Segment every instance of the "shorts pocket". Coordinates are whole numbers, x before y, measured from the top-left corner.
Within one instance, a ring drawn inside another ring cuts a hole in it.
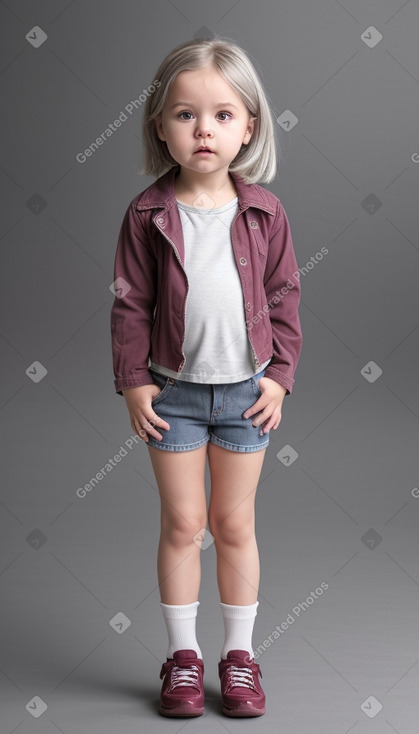
[[[161,389],[160,393],[152,399],[151,403],[153,407],[158,403],[160,403],[169,393],[174,385],[174,381],[171,377],[152,371],[151,373],[154,381]]]
[[[262,393],[259,386],[259,381],[265,374],[266,368],[260,372],[256,375],[255,375],[250,378],[253,389],[255,394],[256,394],[259,398]]]

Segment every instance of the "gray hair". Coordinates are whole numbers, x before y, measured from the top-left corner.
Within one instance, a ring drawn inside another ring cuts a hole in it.
[[[155,91],[147,97],[145,104],[142,131],[144,150],[144,162],[139,172],[144,175],[161,176],[177,164],[169,152],[166,143],[158,138],[155,119],[162,110],[168,95],[170,86],[179,72],[209,66],[213,66],[237,92],[248,109],[249,114],[257,118],[254,122],[254,129],[249,143],[242,147],[230,165],[229,170],[243,178],[245,183],[270,182],[275,178],[277,167],[277,143],[272,115],[264,89],[255,68],[245,51],[233,42],[225,38],[215,37],[209,40],[199,39],[182,43],[171,51],[162,62],[155,75]]]

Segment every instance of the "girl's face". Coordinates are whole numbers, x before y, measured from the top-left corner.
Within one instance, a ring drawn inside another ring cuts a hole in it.
[[[253,131],[255,118],[251,117],[245,105],[238,94],[215,68],[211,66],[199,69],[183,71],[177,74],[171,86],[162,113],[156,118],[157,136],[166,143],[171,156],[183,167],[197,173],[206,174],[224,169],[226,173],[231,162],[236,156],[242,145],[249,142]],[[212,153],[196,153],[201,145],[210,149]]]

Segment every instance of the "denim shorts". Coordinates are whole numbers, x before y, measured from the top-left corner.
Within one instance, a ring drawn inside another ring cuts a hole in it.
[[[158,417],[168,422],[171,430],[160,428],[157,421],[154,426],[162,436],[161,442],[148,434],[148,444],[153,447],[169,451],[186,451],[196,449],[210,441],[226,449],[238,452],[253,452],[266,448],[269,444],[269,432],[262,434],[263,425],[253,426],[252,422],[259,413],[254,414],[245,419],[241,415],[254,404],[262,394],[258,384],[259,379],[264,376],[266,368],[254,376],[240,382],[215,384],[189,382],[169,377],[149,368],[154,381],[161,388],[161,392],[153,399],[151,405]]]

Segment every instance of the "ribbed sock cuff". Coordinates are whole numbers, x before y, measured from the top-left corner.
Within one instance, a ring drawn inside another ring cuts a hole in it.
[[[160,602],[160,603],[164,616],[169,619],[187,619],[194,618],[197,614],[198,607],[200,603],[198,600],[194,602],[189,604],[183,605],[170,605]]]
[[[256,601],[254,604],[248,605],[231,605],[220,602],[221,610],[224,618],[229,619],[251,619],[257,615],[257,609],[260,601]]]

